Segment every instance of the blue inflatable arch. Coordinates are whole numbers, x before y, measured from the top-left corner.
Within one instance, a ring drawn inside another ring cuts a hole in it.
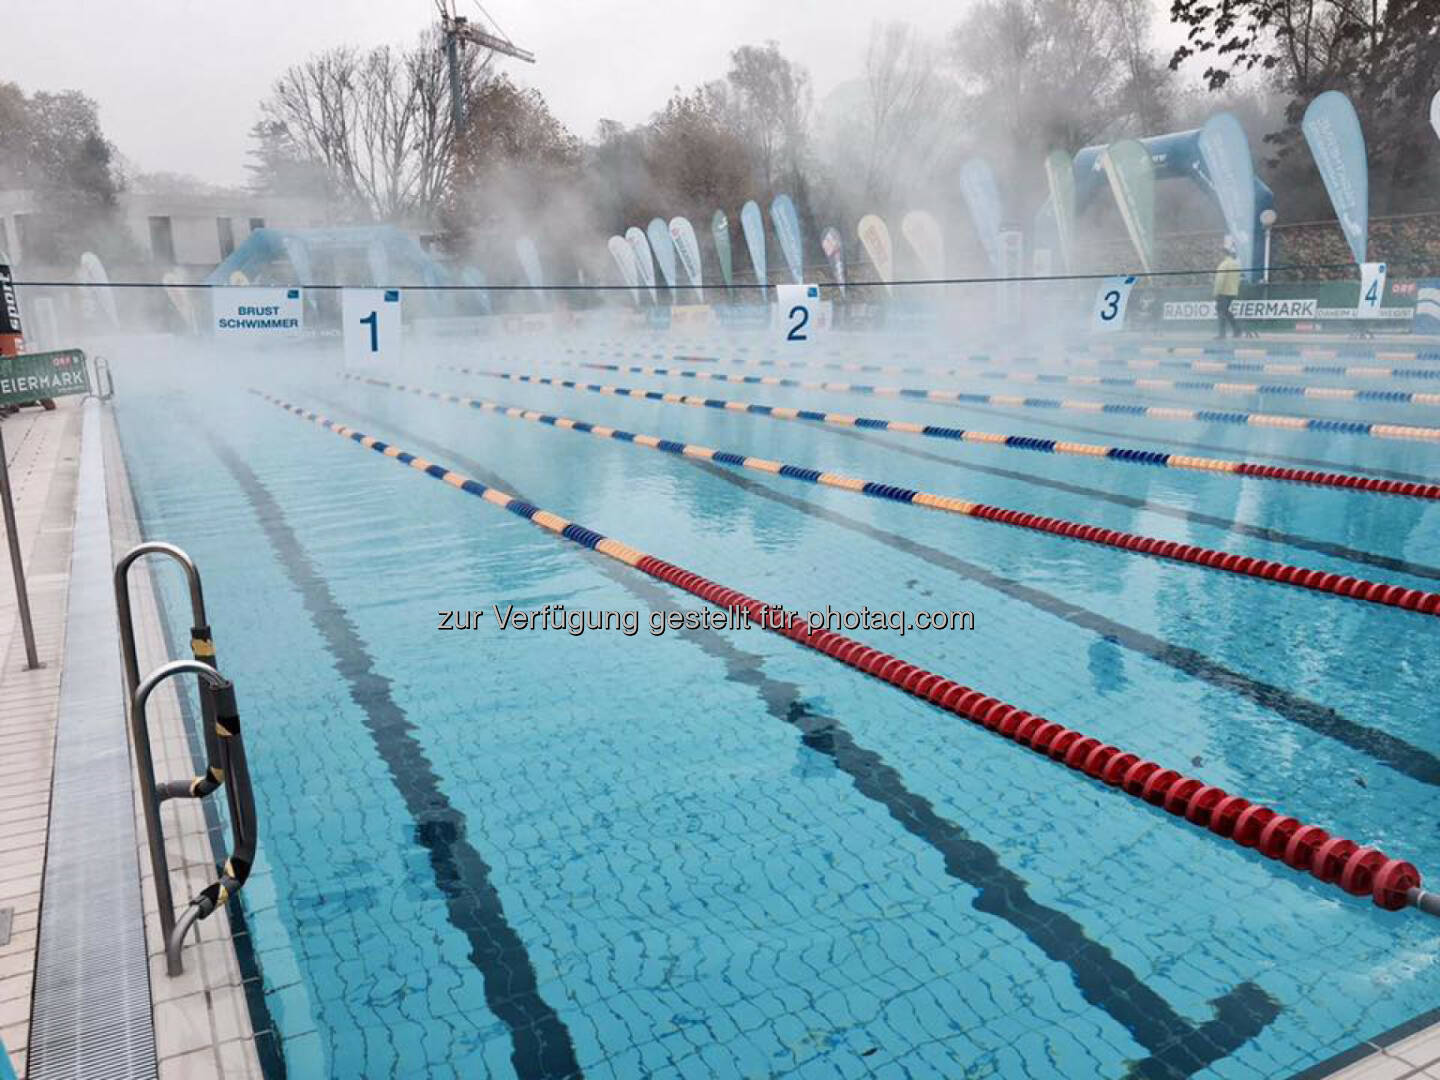
[[[1186,131],[1149,137],[1137,140],[1150,154],[1157,181],[1172,179],[1188,179],[1206,193],[1219,209],[1220,203],[1199,147],[1200,128]],[[1075,155],[1073,162],[1077,213],[1082,212],[1100,190],[1108,190],[1108,183],[1101,160],[1105,145],[1085,147]],[[1245,268],[1260,265],[1264,231],[1260,216],[1274,205],[1274,192],[1256,176],[1255,181],[1255,219],[1251,228],[1252,250],[1237,252],[1237,258]]]

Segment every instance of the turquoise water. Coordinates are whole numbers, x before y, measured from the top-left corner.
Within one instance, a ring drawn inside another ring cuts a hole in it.
[[[261,388],[741,591],[797,610],[971,611],[974,630],[853,630],[852,636],[1047,717],[1431,869],[1439,867],[1440,740],[1433,731],[1434,621],[1422,616],[665,454],[340,379],[338,351],[315,346],[267,360],[176,347],[115,352],[116,414],[146,535],[180,543],[201,565],[222,669],[237,682],[258,801],[261,856],[241,900],[263,1051],[291,1076],[656,1076],[1285,1077],[1435,1006],[1436,925],[1415,911],[1383,912],[759,629],[650,634],[651,610],[700,610],[699,601],[283,411],[245,389]],[[406,366],[384,377],[715,448],[1429,590],[1440,588],[1440,508],[1433,503],[776,420],[460,375],[456,364],[957,426],[1289,464],[1284,457],[1326,460],[1341,468],[1440,477],[1440,445],[1125,417],[960,406],[559,367],[605,341],[514,339],[411,349]],[[1437,409],[1062,387],[1021,393],[1438,424]],[[494,605],[637,613],[639,632],[498,629]],[[761,354],[723,337],[691,342],[645,337],[604,362],[667,364],[674,348],[718,359]],[[952,366],[894,339],[855,336],[806,357]],[[438,631],[439,611],[482,611],[478,630]],[[167,582],[169,615],[182,641],[189,612]],[[1006,392],[981,376],[935,384]],[[921,383],[811,371],[796,377]]]

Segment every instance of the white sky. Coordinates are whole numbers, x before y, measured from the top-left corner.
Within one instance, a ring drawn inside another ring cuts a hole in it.
[[[436,16],[433,0],[172,0],[5,0],[0,47],[0,79],[18,82],[25,91],[79,89],[97,100],[105,133],[138,170],[187,173],[214,183],[241,184],[258,103],[280,72],[314,52],[335,45],[410,44]],[[869,28],[876,18],[912,22],[928,35],[941,36],[960,20],[969,1],[896,0],[692,0],[683,7],[663,0],[488,0],[486,7],[513,41],[537,54],[535,67],[506,60],[505,71],[543,92],[557,116],[581,137],[591,137],[602,116],[632,125],[646,120],[673,92],[725,74],[731,48],[774,38],[786,55],[809,68],[818,100],[860,71]],[[460,0],[460,13],[475,15],[474,0]],[[1168,3],[1157,0],[1157,24]]]

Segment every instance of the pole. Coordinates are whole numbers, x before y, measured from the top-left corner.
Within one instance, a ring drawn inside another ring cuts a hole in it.
[[[458,48],[458,35],[454,27],[447,25],[445,29],[446,39],[446,52],[448,68],[452,118],[452,142],[458,143],[464,124],[464,104],[461,88]]]
[[[40,667],[36,647],[12,496],[12,492],[3,440],[3,430],[0,430],[0,501],[3,505],[3,513],[19,613],[26,647],[27,669],[32,670]]]
[[[1271,236],[1272,226],[1266,225],[1265,230],[1263,283],[1268,285],[1270,280],[1271,250]]]

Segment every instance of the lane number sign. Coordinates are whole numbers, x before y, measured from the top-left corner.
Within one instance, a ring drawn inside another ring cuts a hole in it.
[[[818,284],[781,284],[776,286],[778,321],[783,341],[789,344],[809,344],[830,325],[831,305],[829,301],[821,301]]]
[[[347,367],[373,365],[379,362],[397,363],[403,360],[402,292],[396,289],[347,288],[342,291],[342,311],[344,354]]]
[[[1123,327],[1129,296],[1137,280],[1134,275],[1105,278],[1098,291],[1093,311],[1091,325],[1092,330],[1105,332],[1118,331]]]
[[[1361,285],[1358,312],[1362,317],[1374,316],[1379,312],[1385,292],[1387,273],[1387,264],[1382,262],[1361,263]]]

